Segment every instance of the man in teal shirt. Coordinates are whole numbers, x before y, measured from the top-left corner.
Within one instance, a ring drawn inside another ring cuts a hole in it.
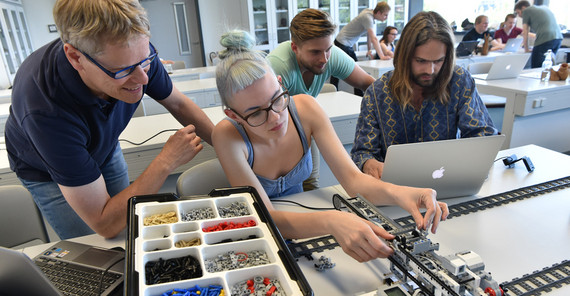
[[[297,14],[290,23],[291,41],[280,43],[267,57],[268,61],[276,75],[280,76],[283,86],[288,90],[290,95],[307,94],[316,97],[320,92],[324,84],[332,76],[342,79],[349,84],[364,91],[376,80],[359,67],[351,57],[333,44],[336,27],[325,12],[315,9],[306,9]],[[318,177],[320,158],[317,148],[313,142],[311,149],[313,161],[313,171],[310,178],[304,184],[304,190],[310,190],[318,188]]]
[[[295,16],[291,22],[290,28],[291,34],[291,41],[281,43],[269,54],[267,58],[271,66],[277,75],[281,76],[283,85],[291,95],[302,94],[308,94],[316,97],[330,77],[334,76],[344,80],[353,87],[365,90],[376,80],[355,64],[354,60],[340,49],[333,45],[336,27],[325,12],[315,9],[306,9]]]

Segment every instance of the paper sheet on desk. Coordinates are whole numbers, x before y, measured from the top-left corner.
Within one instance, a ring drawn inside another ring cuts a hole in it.
[[[522,77],[531,78],[540,79],[541,77],[542,72],[530,72],[526,73],[522,73],[518,76]]]

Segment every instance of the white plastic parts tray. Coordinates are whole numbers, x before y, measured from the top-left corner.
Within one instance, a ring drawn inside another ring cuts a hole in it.
[[[177,289],[189,289],[197,286],[202,287],[217,286],[224,289],[224,295],[249,295],[243,286],[252,287],[253,283],[266,282],[266,289],[275,286],[268,295],[313,295],[312,291],[268,213],[256,190],[252,187],[237,187],[225,189],[215,189],[207,196],[178,197],[173,193],[138,196],[132,197],[129,202],[125,282],[124,295],[159,296]],[[174,220],[169,223],[145,226],[144,218],[150,218],[157,214],[162,215],[170,212]],[[224,216],[224,209],[235,203],[245,207],[245,211]],[[185,247],[176,247],[180,241],[190,241],[200,239],[199,245]],[[228,225],[250,226],[217,231],[208,231],[214,228],[224,228]],[[182,221],[188,213],[192,213],[191,221]],[[237,287],[242,287],[240,292],[232,293]]]

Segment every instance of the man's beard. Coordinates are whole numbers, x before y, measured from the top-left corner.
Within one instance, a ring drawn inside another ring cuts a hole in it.
[[[420,79],[421,77],[426,75],[428,74],[422,74],[418,75],[412,76],[412,81],[419,86],[424,88],[428,88],[428,89],[433,87],[435,83],[435,80],[437,76],[436,74],[431,74],[431,79],[428,81],[427,81]]]

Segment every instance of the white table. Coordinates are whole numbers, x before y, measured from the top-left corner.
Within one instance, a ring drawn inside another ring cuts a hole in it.
[[[320,94],[317,99],[329,117],[338,136],[344,145],[353,143],[356,124],[360,111],[361,97],[341,91]],[[158,154],[172,132],[165,132],[150,140],[142,145],[135,145],[122,141],[120,143],[128,166],[130,181],[134,180],[147,168],[150,163]],[[132,118],[125,130],[120,135],[119,139],[125,139],[135,143],[139,143],[164,130],[181,128],[180,124],[170,113]],[[0,174],[0,185],[13,184],[21,184],[14,172],[10,170],[7,154],[4,143],[4,138],[0,136]],[[197,164],[216,157],[213,147],[204,142],[204,149],[188,163],[176,169],[173,174],[180,173]],[[202,109],[215,125],[225,117],[221,106]]]
[[[207,108],[221,105],[221,99],[217,89],[215,78],[206,78],[202,79],[173,81],[174,86],[201,108]],[[169,113],[168,110],[156,101],[145,94],[141,102],[143,106],[144,116],[160,114]]]
[[[380,78],[383,74],[389,71],[394,69],[393,60],[376,60],[368,60],[360,61],[356,62],[363,70],[372,76],[376,79]],[[456,58],[455,61],[456,65],[462,66],[467,69],[469,64],[478,63],[489,62],[493,62],[496,57],[505,54],[498,52],[489,52],[489,54],[485,56],[477,55],[466,57]]]
[[[507,136],[502,148],[516,147],[528,144],[534,144],[561,152],[570,151],[570,138],[567,132],[570,128],[570,99],[570,80],[542,82],[538,79],[520,76],[515,79],[486,80],[475,79],[477,88],[480,93],[498,96],[506,98],[505,110],[503,119],[502,132]],[[522,75],[529,73],[540,71],[539,69],[525,71]]]
[[[191,68],[177,69],[172,71],[172,73],[169,73],[172,81],[178,81],[193,80],[206,78],[210,78],[215,76],[216,66],[208,66],[204,67],[199,67]]]
[[[436,235],[431,234],[427,237],[441,245],[438,254],[445,255],[464,250],[474,251],[481,256],[486,266],[486,270],[491,272],[495,280],[501,283],[570,258],[570,233],[568,224],[570,203],[570,188],[544,195],[455,218],[441,223]],[[336,296],[353,295],[375,291],[382,282],[383,275],[387,270],[388,261],[384,258],[364,263],[358,263],[347,255],[339,248],[316,253],[312,256],[316,258],[322,255],[330,257],[337,266],[321,273],[314,268],[314,262],[302,257],[297,262],[316,295]],[[446,200],[451,204],[540,183],[570,175],[570,157],[535,145],[529,145],[499,152],[498,157],[516,153],[519,157],[525,155],[531,157],[537,169],[530,175],[521,163],[512,169],[506,169],[502,162],[497,161],[490,171],[489,177],[477,196],[458,198]],[[320,207],[332,207],[331,199],[334,192],[347,196],[339,185],[282,198],[300,202],[307,206]],[[75,239],[75,241],[106,247],[124,246],[124,236],[111,240],[105,240],[96,234]],[[301,212],[309,210],[291,204],[273,203],[278,209]],[[408,214],[395,207],[384,207],[380,209],[393,218]],[[46,248],[48,244],[23,249],[28,256],[33,257]],[[570,295],[570,286],[566,285],[559,289],[555,289],[545,295]]]
[[[341,91],[339,92],[322,93],[316,98],[329,117],[338,136],[343,144],[349,144],[353,143],[357,119],[360,113],[360,107],[361,97]],[[172,132],[167,132],[156,137],[142,145],[133,145],[122,141],[121,145],[129,170],[129,176],[131,180],[135,180],[158,154]],[[132,142],[138,143],[163,130],[172,129],[178,129],[182,126],[169,113],[149,116],[137,117],[132,119],[121,135],[119,139],[126,139]],[[213,147],[204,142],[204,148],[192,161],[176,169],[173,173],[180,173],[197,164],[216,157]],[[221,106],[203,109],[210,119],[215,125],[225,117]]]

